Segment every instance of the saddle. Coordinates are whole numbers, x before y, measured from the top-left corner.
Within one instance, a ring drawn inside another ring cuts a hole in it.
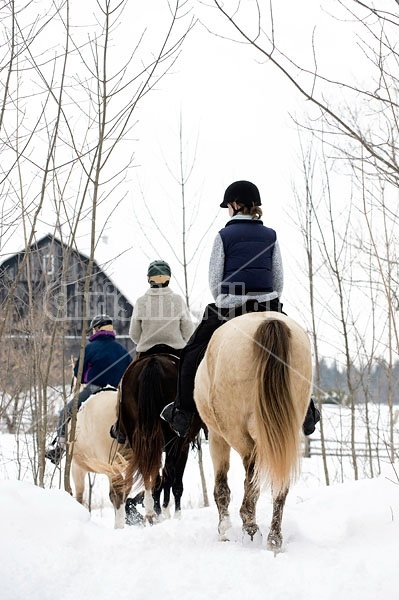
[[[115,387],[108,384],[107,385],[103,387],[98,387],[100,388],[96,390],[90,395],[95,395],[101,392],[106,391],[118,391],[118,388]],[[84,404],[83,402],[82,407]]]
[[[158,344],[145,351],[136,353],[136,356],[133,361],[134,363],[150,356],[160,356],[158,355],[168,356],[172,357],[175,361],[180,361],[180,350],[175,349],[165,344]]]

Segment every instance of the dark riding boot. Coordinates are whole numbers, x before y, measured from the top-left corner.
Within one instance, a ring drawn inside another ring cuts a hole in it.
[[[54,448],[48,449],[46,450],[45,454],[45,458],[46,458],[51,461],[54,465],[58,466],[60,463],[65,453],[65,448],[58,445],[57,444]]]
[[[307,411],[303,425],[303,433],[307,436],[312,434],[315,430],[315,426],[320,420],[320,412],[316,407],[312,398],[311,399]]]
[[[194,413],[181,409],[175,407],[174,403],[170,403],[163,409],[160,415],[162,419],[169,423],[169,424],[176,434],[180,437],[186,437],[193,421]]]
[[[116,440],[119,444],[123,445],[126,441],[126,435],[117,428],[117,423],[115,423],[111,426],[110,431],[110,437]]]

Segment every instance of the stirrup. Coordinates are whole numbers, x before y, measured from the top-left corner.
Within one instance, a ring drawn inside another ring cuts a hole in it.
[[[116,423],[115,423],[111,426],[110,431],[110,437],[116,440],[121,445],[125,444],[126,440],[126,435],[116,428]]]
[[[171,403],[166,405],[162,410],[160,414],[160,417],[165,421],[170,424],[172,424],[174,415],[174,404],[173,402]]]
[[[194,413],[190,412],[186,410],[176,408],[173,416],[173,420],[171,426],[173,430],[178,436],[183,438],[187,436],[194,418]]]

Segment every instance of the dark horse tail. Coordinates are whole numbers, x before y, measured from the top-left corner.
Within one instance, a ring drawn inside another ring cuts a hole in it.
[[[137,394],[137,407],[138,413],[136,425],[132,433],[131,444],[135,461],[135,469],[141,476],[147,489],[154,486],[162,464],[163,438],[160,413],[165,404],[163,386],[164,369],[157,358],[153,357],[147,361],[139,376]]]
[[[254,336],[254,349],[256,372],[255,431],[256,430],[254,455],[255,463],[255,479],[259,484],[267,479],[271,485],[274,495],[288,489],[290,482],[297,472],[300,442],[300,419],[293,400],[293,392],[290,380],[290,351],[291,331],[286,323],[277,319],[268,319],[261,322]]]

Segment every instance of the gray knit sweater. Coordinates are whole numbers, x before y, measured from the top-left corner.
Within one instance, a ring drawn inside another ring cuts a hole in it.
[[[164,288],[149,288],[144,295],[138,298],[135,304],[130,325],[129,335],[137,345],[136,349],[138,352],[147,350],[157,344],[166,344],[176,349],[183,348],[194,330],[194,325],[184,300],[181,296],[173,292],[168,286]]]

